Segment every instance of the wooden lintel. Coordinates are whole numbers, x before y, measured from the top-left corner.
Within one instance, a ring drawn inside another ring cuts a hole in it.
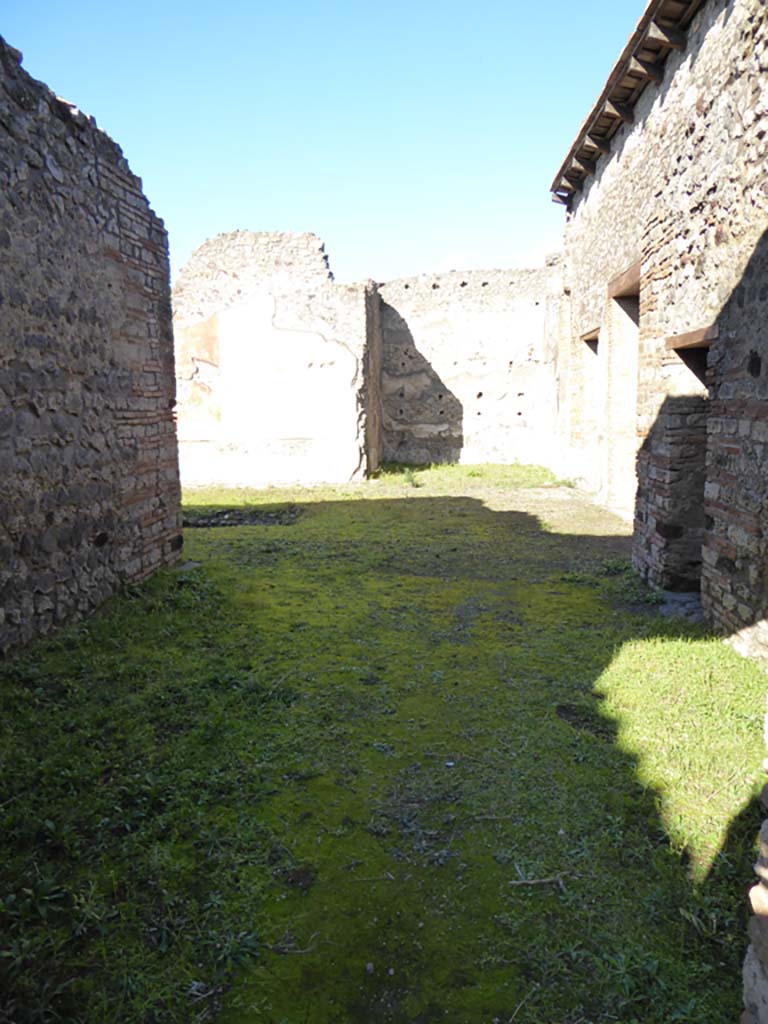
[[[607,289],[609,298],[617,298],[626,296],[639,294],[639,289],[641,273],[641,262],[639,261],[623,272],[616,276],[608,282]]]
[[[685,49],[686,41],[686,37],[684,33],[674,28],[662,26],[658,22],[652,21],[649,25],[645,35],[646,40],[661,44],[671,49],[677,50],[681,50]]]
[[[609,153],[611,149],[610,142],[606,139],[592,134],[588,134],[587,137],[588,142],[592,144],[599,152],[605,154]]]
[[[663,68],[658,64],[645,61],[633,56],[630,60],[628,71],[634,72],[655,83],[661,83],[663,79]]]
[[[572,167],[578,171],[580,171],[588,175],[593,175],[596,171],[596,163],[586,158],[575,156],[572,161]]]
[[[672,350],[709,347],[711,343],[719,338],[719,327],[716,323],[709,326],[684,333],[666,337],[666,349]]]
[[[630,125],[634,123],[634,114],[631,108],[624,104],[616,102],[608,98],[605,103],[605,108],[606,112],[621,119],[625,123]]]

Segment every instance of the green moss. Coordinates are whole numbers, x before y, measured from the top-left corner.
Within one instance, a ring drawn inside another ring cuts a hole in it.
[[[347,489],[246,496],[255,507],[298,501],[306,510],[293,524],[187,531],[187,554],[199,567],[164,575],[116,600],[90,621],[9,659],[2,671],[0,771],[2,1012],[13,1021],[72,1020],[275,1022],[414,1021],[621,1022],[718,1024],[737,1015],[745,929],[742,904],[757,821],[754,805],[764,675],[697,628],[671,623],[626,592],[627,537],[622,526],[572,493],[548,486],[514,490],[507,471],[449,467],[417,472],[418,489],[396,476]],[[198,505],[228,505],[228,495],[197,496]]]

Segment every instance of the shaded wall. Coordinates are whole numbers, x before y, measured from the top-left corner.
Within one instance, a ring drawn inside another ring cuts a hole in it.
[[[179,397],[179,435],[182,478],[185,484],[259,485],[283,482],[341,482],[361,477],[378,466],[378,310],[373,284],[334,284],[322,243],[315,235],[237,231],[210,239],[194,253],[173,290]]]
[[[764,178],[768,147],[768,8],[757,0],[709,0],[693,20],[684,49],[667,59],[661,84],[648,86],[634,109],[634,124],[624,126],[571,206],[566,237],[567,282],[571,292],[572,322],[568,368],[567,435],[575,456],[592,465],[594,481],[604,497],[610,494],[611,454],[630,467],[635,460],[613,431],[609,416],[585,408],[588,348],[596,343],[606,367],[622,358],[616,343],[612,304],[635,277],[639,314],[635,374],[617,388],[634,411],[637,482],[628,477],[617,499],[626,515],[635,507],[634,563],[647,580],[659,586],[700,590],[707,618],[743,652],[768,660],[768,250],[768,189]],[[768,1024],[768,831],[763,828],[757,871],[761,881],[752,889],[751,943],[744,967],[744,1024]]]
[[[634,108],[634,124],[623,126],[572,205],[566,233],[566,282],[572,297],[564,427],[575,464],[607,504],[635,520],[635,563],[646,578],[657,586],[702,588],[704,605],[713,623],[730,633],[754,622],[759,602],[755,581],[734,566],[753,556],[765,476],[760,436],[764,414],[759,379],[746,372],[751,349],[761,349],[764,315],[759,307],[758,271],[747,269],[768,219],[768,198],[764,186],[768,97],[765,89],[766,9],[752,0],[710,0],[693,20],[684,50],[668,56],[660,85],[649,85]],[[636,340],[629,348],[617,322],[617,303],[636,295],[638,319]],[[632,415],[632,430],[620,429],[610,409],[624,405]]]
[[[667,397],[659,411],[656,421],[642,444],[637,461],[637,470],[640,483],[637,496],[635,539],[635,562],[648,580],[670,590],[691,591],[699,589],[702,572],[702,548],[704,537],[708,398],[695,396]],[[653,521],[653,530],[647,527]]]
[[[739,281],[717,319],[717,337],[709,351],[711,383],[708,423],[705,513],[706,519],[703,545],[702,597],[718,628],[734,636],[734,645],[744,653],[768,657],[768,195],[761,191],[766,232],[761,236]],[[768,56],[768,12],[761,53]],[[768,130],[768,106],[767,102],[761,128]],[[766,152],[764,143],[757,146]]]
[[[21,70],[19,54],[0,39],[0,482],[0,650],[26,640],[97,606],[123,582],[139,580],[176,558],[181,544],[178,471],[173,417],[174,379],[166,234],[117,146],[89,118]]]
[[[397,280],[380,285],[382,349],[382,451],[386,461],[418,463],[461,461],[469,463],[522,461],[551,463],[556,454],[557,356],[562,285],[558,261],[553,258],[547,267],[536,270],[455,271]]]

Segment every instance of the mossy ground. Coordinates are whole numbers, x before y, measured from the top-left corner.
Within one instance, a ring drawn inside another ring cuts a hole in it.
[[[124,594],[91,620],[11,657],[2,668],[0,1021],[96,1021],[330,1024],[381,1022],[722,1024],[738,1017],[747,887],[756,832],[764,674],[697,627],[660,618],[629,572],[626,527],[541,473],[524,467],[393,472],[357,487],[238,494],[236,501],[259,508],[299,502],[304,513],[290,524],[187,530],[185,556],[198,564]],[[233,504],[232,494],[188,495],[195,508]]]

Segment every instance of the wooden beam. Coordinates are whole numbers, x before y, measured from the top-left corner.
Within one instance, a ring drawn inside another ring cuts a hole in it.
[[[719,338],[719,327],[716,323],[706,327],[680,334],[666,337],[666,349],[673,350],[695,348],[704,348],[709,347],[711,343]]]
[[[557,196],[565,200],[569,200],[580,190],[580,186],[577,186],[563,178],[558,186],[553,190],[552,195]]]
[[[655,51],[662,45],[661,60],[672,49],[685,47],[685,35],[678,26],[687,25],[696,9],[706,0],[688,0],[688,10],[680,14],[681,22],[676,22],[675,17],[665,17],[663,11],[679,10],[680,4],[670,4],[669,0],[647,0],[644,11],[627,43],[615,64],[597,100],[581,126],[569,151],[554,179],[555,184],[566,170],[572,158],[581,148],[587,135],[594,130],[606,110],[606,101],[616,93],[626,75],[630,59],[641,52],[644,42],[648,42],[650,51]],[[668,29],[661,25],[654,24],[655,18],[676,26]],[[650,44],[651,39],[658,40]]]
[[[617,298],[629,295],[635,295],[639,294],[639,289],[641,273],[641,262],[639,261],[609,281],[607,288],[609,298]]]
[[[689,0],[688,7],[683,16],[682,20],[686,28],[688,26],[702,4],[705,0]]]
[[[552,193],[551,198],[552,202],[568,206],[570,205],[570,196],[566,197],[558,194],[559,193]]]
[[[610,143],[607,139],[591,134],[587,134],[587,141],[593,145],[600,153],[605,154],[610,153],[611,149]]]
[[[663,79],[663,69],[659,64],[647,62],[633,56],[630,60],[628,68],[628,72],[634,72],[655,83],[661,83]]]
[[[596,163],[585,158],[575,156],[572,161],[572,167],[588,175],[593,175],[596,171]]]
[[[652,21],[648,27],[645,36],[646,41],[651,41],[675,50],[681,50],[685,49],[686,43],[686,37],[685,33],[673,28],[660,25],[657,21]]]
[[[622,103],[617,103],[608,98],[605,103],[605,108],[606,112],[621,119],[625,123],[630,125],[634,123],[634,114],[631,108]]]

